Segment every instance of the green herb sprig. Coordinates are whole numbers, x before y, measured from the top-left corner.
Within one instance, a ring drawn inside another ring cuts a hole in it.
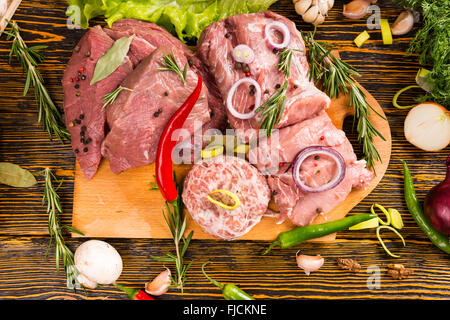
[[[60,260],[63,261],[64,268],[66,276],[68,288],[78,288],[80,285],[77,279],[78,275],[78,272],[75,266],[73,254],[66,244],[62,232],[64,228],[71,232],[74,232],[83,235],[83,233],[72,227],[64,225],[61,227],[59,215],[63,212],[59,196],[57,192],[63,181],[61,181],[57,187],[54,187],[54,183],[57,179],[48,167],[41,173],[44,178],[44,193],[42,201],[43,205],[47,204],[48,222],[48,227],[50,238],[50,240],[46,255],[47,256],[53,241],[55,244],[55,253],[56,269],[59,274]]]
[[[165,67],[158,67],[157,70],[164,71],[172,71],[176,73],[180,78],[182,80],[183,84],[186,84],[187,73],[188,69],[188,63],[185,64],[184,69],[182,72],[179,66],[174,55],[173,49],[171,53],[172,54],[163,53],[164,57],[160,58],[160,63]]]
[[[20,32],[21,30],[15,21],[8,21],[8,25],[12,28],[6,31],[8,41],[12,39],[12,44],[9,56],[9,63],[11,64],[13,55],[15,56],[26,74],[26,80],[23,95],[27,94],[31,85],[34,89],[35,98],[38,105],[38,122],[42,124],[44,130],[48,132],[51,141],[55,135],[63,144],[65,140],[70,140],[70,134],[65,127],[62,115],[50,96],[44,84],[43,78],[37,68],[39,63],[43,61],[43,55],[38,51],[48,47],[40,45],[28,47],[21,36]]]
[[[289,82],[285,81],[283,85],[279,88],[259,107],[254,111],[261,114],[261,118],[258,123],[261,129],[266,130],[268,138],[272,135],[272,131],[274,127],[278,124],[284,111],[285,106],[286,102],[286,94]]]
[[[194,261],[185,264],[184,257],[193,236],[193,231],[190,232],[187,237],[183,237],[186,230],[187,220],[186,216],[183,213],[182,191],[178,184],[176,184],[178,195],[177,199],[170,203],[171,205],[166,201],[165,205],[167,213],[163,212],[163,216],[170,231],[175,245],[175,254],[170,252],[166,254],[167,255],[162,257],[150,256],[155,260],[166,263],[175,263],[176,273],[172,275],[172,286],[180,289],[182,293],[187,279],[186,274]],[[174,172],[174,181],[177,181]]]
[[[102,101],[104,101],[102,108],[103,110],[108,104],[112,104],[117,98],[120,93],[124,90],[131,91],[135,91],[131,89],[125,87],[119,86],[118,88],[111,92],[105,95],[102,99]]]
[[[308,51],[307,55],[310,66],[310,79],[316,83],[321,83],[324,91],[332,98],[336,98],[342,93],[350,95],[350,105],[353,109],[355,114],[354,121],[358,134],[358,140],[362,147],[365,159],[369,168],[373,168],[376,161],[381,161],[380,155],[373,142],[374,138],[378,136],[385,141],[384,136],[374,127],[368,118],[371,112],[375,112],[377,115],[386,120],[386,118],[379,113],[367,102],[365,94],[355,83],[353,78],[360,75],[355,68],[330,53],[333,47],[329,43],[314,41],[314,33],[311,32],[303,35]]]
[[[278,65],[277,66],[280,71],[282,71],[286,79],[290,77],[290,70],[293,54],[295,52],[301,52],[301,50],[295,49],[290,49],[286,48],[279,51],[280,60]]]

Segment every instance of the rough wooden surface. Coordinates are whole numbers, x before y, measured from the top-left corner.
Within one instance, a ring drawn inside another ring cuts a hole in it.
[[[268,256],[259,255],[268,243],[263,241],[239,241],[230,243],[221,241],[194,240],[186,258],[195,260],[189,275],[190,281],[183,296],[174,288],[160,299],[203,299],[220,298],[219,291],[205,280],[200,271],[201,264],[208,259],[214,262],[209,268],[209,273],[219,281],[234,282],[258,298],[306,299],[311,298],[338,299],[356,298],[417,299],[450,299],[450,258],[428,241],[409,214],[403,201],[401,159],[406,160],[414,177],[419,198],[423,199],[428,189],[444,178],[444,161],[450,149],[437,153],[421,152],[406,142],[403,135],[403,123],[406,111],[393,108],[391,102],[394,93],[401,88],[414,83],[414,77],[418,68],[417,57],[405,57],[404,53],[413,34],[395,38],[393,46],[383,46],[380,31],[369,31],[371,39],[358,50],[351,41],[365,28],[365,20],[355,21],[344,19],[341,14],[343,1],[337,1],[325,24],[318,27],[317,38],[334,43],[344,59],[358,68],[362,76],[359,80],[379,101],[388,117],[393,139],[391,163],[385,176],[374,192],[358,205],[352,212],[368,212],[371,203],[378,203],[399,209],[405,222],[402,232],[406,240],[406,248],[401,247],[393,234],[385,233],[386,244],[403,257],[395,260],[387,256],[378,243],[373,230],[339,233],[337,241],[331,244],[308,243],[300,247],[305,254],[321,254],[327,261],[322,269],[308,277],[295,264],[296,248],[288,250],[275,250]],[[45,258],[48,242],[46,213],[41,205],[42,183],[30,189],[17,189],[0,185],[0,299],[12,298],[25,299],[60,299],[71,296],[80,299],[125,299],[112,286],[88,291],[88,296],[66,289],[64,276],[55,274],[53,251]],[[0,160],[19,164],[36,174],[48,165],[65,181],[60,191],[64,208],[63,223],[71,224],[74,175],[74,158],[70,147],[51,142],[37,123],[36,107],[32,93],[22,98],[24,76],[16,64],[11,68],[6,61],[10,44],[3,35],[0,39]],[[29,44],[48,44],[47,57],[40,69],[51,93],[58,105],[62,104],[61,76],[72,49],[84,31],[66,29],[65,1],[26,1],[22,2],[14,18],[22,28],[24,38]],[[122,255],[125,267],[120,282],[133,287],[139,287],[162,270],[162,264],[153,260],[148,256],[162,254],[172,249],[170,240],[128,239],[108,239]],[[393,262],[403,263],[415,273],[406,280],[394,280],[387,274],[385,264]],[[297,22],[299,29],[311,30],[295,13],[290,0],[281,0],[272,8]],[[355,274],[340,269],[334,260],[339,257],[358,259],[363,269]],[[401,10],[385,0],[379,1],[383,16],[392,22]],[[366,273],[368,266],[378,266],[380,273],[380,288],[366,285],[370,275]],[[75,249],[82,241],[68,238],[69,247]],[[413,99],[414,92],[405,94],[404,101]],[[347,132],[351,132],[351,120],[346,122]],[[357,135],[347,133],[354,140]]]

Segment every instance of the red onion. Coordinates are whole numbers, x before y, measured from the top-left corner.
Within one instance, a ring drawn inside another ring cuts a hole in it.
[[[424,205],[424,210],[430,221],[435,228],[442,233],[448,236],[450,235],[450,155],[446,161],[447,168],[446,177],[444,181],[437,185],[432,188],[427,195]]]
[[[248,64],[253,62],[255,58],[255,56],[254,52],[249,46],[242,44],[237,46],[233,49],[232,54],[233,59],[237,62]]]
[[[272,47],[278,49],[282,49],[288,46],[291,36],[290,37],[290,32],[288,28],[284,23],[276,21],[270,23],[265,26],[265,38],[271,46]],[[271,36],[271,30],[273,29],[277,30],[282,33],[283,37],[283,39],[282,43],[278,43],[274,42]]]
[[[340,153],[333,149],[328,147],[320,146],[312,146],[306,148],[299,152],[299,153],[294,160],[293,165],[293,178],[295,183],[300,190],[307,193],[314,193],[326,191],[334,188],[343,180],[345,176],[346,168],[344,159]],[[301,164],[310,156],[315,155],[326,155],[330,157],[336,162],[338,170],[336,176],[327,183],[323,185],[316,188],[309,187],[299,177]]]
[[[255,117],[255,110],[260,106],[261,100],[261,88],[258,82],[251,78],[244,78],[234,83],[229,92],[227,98],[227,107],[232,116],[239,119],[249,119]],[[233,98],[234,94],[237,89],[242,83],[249,83],[255,87],[255,105],[251,112],[247,113],[241,113],[236,110],[233,105]]]

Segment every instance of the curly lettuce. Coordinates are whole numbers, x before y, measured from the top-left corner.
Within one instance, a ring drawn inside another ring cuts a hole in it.
[[[257,12],[266,10],[278,0],[243,0],[239,1],[231,0],[118,0],[67,0],[69,6],[66,13],[72,20],[74,24],[81,26],[83,28],[88,28],[90,19],[101,15],[105,16],[107,24],[111,26],[114,22],[123,18],[131,18],[153,22],[164,27],[171,32],[175,34],[183,41],[198,39],[203,29],[212,23],[236,14]]]

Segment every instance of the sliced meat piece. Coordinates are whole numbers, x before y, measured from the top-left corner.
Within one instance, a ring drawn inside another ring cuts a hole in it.
[[[225,107],[223,103],[222,98],[217,86],[213,75],[209,73],[205,66],[186,45],[163,28],[155,24],[133,19],[121,19],[113,24],[110,29],[105,27],[105,32],[113,38],[117,40],[121,37],[126,36],[136,35],[130,47],[130,55],[135,64],[145,57],[146,49],[149,55],[156,47],[164,46],[176,48],[183,52],[188,60],[191,67],[198,75],[202,76],[204,82],[208,89],[208,101],[211,113],[209,122],[205,124],[203,131],[214,128],[221,130],[225,129],[227,122]],[[141,42],[146,42],[146,45]]]
[[[101,159],[101,144],[105,135],[106,114],[102,108],[104,95],[116,89],[132,70],[132,63],[127,57],[118,69],[109,76],[91,86],[90,84],[98,59],[104,55],[114,42],[103,30],[99,25],[87,31],[75,48],[74,52],[65,70],[62,80],[62,84],[64,91],[64,105],[66,126],[71,134],[72,146],[79,164],[87,179],[91,179],[97,170]]]
[[[297,123],[314,115],[329,106],[330,102],[329,97],[314,86],[313,82],[309,81],[308,72],[309,68],[305,53],[306,51],[303,39],[292,21],[272,12],[236,15],[211,25],[204,30],[198,44],[198,54],[214,76],[222,96],[226,102],[229,91],[234,83],[247,76],[242,68],[238,69],[231,53],[234,47],[241,44],[248,45],[255,52],[255,60],[249,64],[250,72],[249,76],[257,81],[261,87],[263,95],[262,102],[266,101],[275,91],[277,86],[282,85],[285,81],[283,73],[278,70],[279,56],[268,44],[265,38],[265,26],[270,23],[276,21],[284,23],[290,30],[291,39],[288,48],[300,50],[300,52],[295,51],[293,55],[285,108],[280,121],[276,128],[280,128]],[[259,115],[251,119],[245,120],[235,118],[228,111],[229,124],[235,129],[241,129],[238,135],[246,141],[256,138],[259,119]],[[247,113],[254,108],[255,98],[249,94],[249,86],[242,84],[236,91],[232,99],[234,108],[240,113]],[[281,42],[281,34],[272,34]]]
[[[168,47],[159,47],[148,57],[142,61],[124,81],[121,85],[134,91],[123,90],[112,105],[107,106],[107,119],[110,130],[102,145],[102,154],[109,160],[112,172],[116,173],[139,166],[147,165],[154,162],[158,144],[163,129],[176,110],[184,103],[194,90],[197,84],[198,76],[189,67],[185,86],[179,77],[174,71],[161,71],[157,69],[163,66],[160,61],[164,53],[171,54],[172,50],[175,58],[180,66],[184,66],[187,62],[185,55],[178,48]],[[189,134],[194,134],[194,121],[199,121],[199,128],[210,119],[207,95],[208,91],[204,85],[200,97],[186,121],[183,127],[188,130]]]
[[[340,203],[345,200],[353,188],[360,188],[364,187],[370,183],[374,176],[373,172],[370,171],[365,168],[365,161],[357,161],[347,165],[345,178],[339,185],[332,189],[327,191],[316,193],[302,193],[296,186],[292,176],[292,168],[282,173],[268,177],[268,183],[274,195],[274,199],[279,209],[281,214],[298,226],[310,225],[318,214],[325,214],[333,209]]]
[[[249,162],[255,165],[261,171],[267,173],[276,173],[280,163],[291,163],[300,151],[307,147],[314,146],[324,146],[333,148],[342,155],[346,163],[353,163],[357,159],[351,144],[343,131],[336,128],[325,111],[321,111],[317,116],[291,126],[281,129],[270,138],[261,140],[258,146],[250,150],[248,156]],[[335,162],[330,159],[329,163],[333,164]],[[308,165],[308,159],[304,164]]]
[[[193,220],[201,226],[204,231],[216,237],[227,240],[235,240],[246,234],[252,227],[258,223],[266,211],[270,198],[270,192],[265,178],[252,166],[244,160],[236,157],[220,156],[202,161],[194,165],[185,179],[183,193],[183,201]],[[229,190],[240,197],[241,205],[233,210],[227,210],[210,202],[207,197],[213,190]]]

